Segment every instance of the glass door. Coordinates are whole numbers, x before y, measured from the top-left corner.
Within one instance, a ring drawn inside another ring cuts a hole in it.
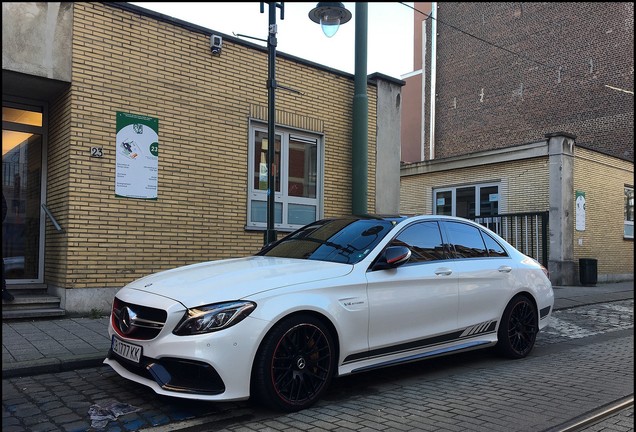
[[[44,226],[42,206],[43,186],[43,112],[42,108],[25,107],[3,103],[2,160],[2,191],[6,212],[3,216],[2,227],[2,252],[5,268],[5,277],[8,283],[41,283],[43,279],[43,268]]]

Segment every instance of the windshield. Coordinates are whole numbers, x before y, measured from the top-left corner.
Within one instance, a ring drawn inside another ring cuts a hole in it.
[[[298,230],[270,246],[263,249],[258,255],[316,260],[352,264],[359,262],[375,247],[394,226],[395,221],[380,219],[352,219],[338,219],[317,221]]]

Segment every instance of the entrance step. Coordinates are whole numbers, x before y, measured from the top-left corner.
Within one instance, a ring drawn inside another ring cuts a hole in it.
[[[56,317],[57,318],[66,316],[65,310],[59,308],[43,309],[29,309],[7,310],[6,307],[6,303],[3,302],[2,319],[5,320],[36,319]]]
[[[7,289],[14,297],[14,301],[8,302],[3,300],[2,305],[2,320],[23,319],[32,319],[54,317],[62,317],[66,315],[66,311],[60,307],[60,297],[47,294],[47,288],[46,284],[22,284],[18,285],[8,285]]]

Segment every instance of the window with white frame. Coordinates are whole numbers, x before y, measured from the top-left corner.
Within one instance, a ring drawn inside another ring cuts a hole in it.
[[[275,136],[275,155],[273,166],[275,188],[274,229],[291,231],[321,218],[322,168],[322,152],[320,136],[288,129],[277,128]],[[248,219],[247,228],[267,228],[267,207],[268,177],[267,173],[268,133],[266,127],[252,124],[250,128],[249,157]]]
[[[634,190],[633,186],[625,186],[624,189],[624,238],[634,238]]]
[[[467,218],[473,218],[479,216],[493,216],[499,214],[499,185],[495,183],[482,184],[444,188],[437,188],[433,190],[433,206],[434,214],[457,216]]]

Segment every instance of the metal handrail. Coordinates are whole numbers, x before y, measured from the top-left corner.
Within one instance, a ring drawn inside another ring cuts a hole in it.
[[[46,214],[49,218],[57,231],[59,232],[63,232],[63,230],[51,212],[46,205],[43,202],[42,207]]]

